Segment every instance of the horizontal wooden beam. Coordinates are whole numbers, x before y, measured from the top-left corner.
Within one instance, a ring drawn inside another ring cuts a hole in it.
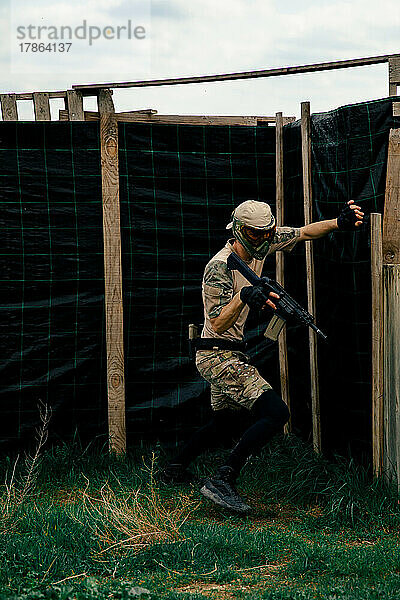
[[[320,63],[271,69],[210,75],[138,81],[118,82],[91,84],[76,84],[71,87],[82,90],[85,93],[103,88],[119,88],[142,87],[189,84],[192,83],[202,83],[223,81],[245,79],[250,79],[313,72],[377,64],[381,63],[385,63],[394,58],[399,58],[400,54],[393,54],[346,60]]]
[[[149,115],[149,116],[157,114],[157,110],[151,109],[145,109],[141,110],[130,111],[122,113],[117,114],[129,115],[133,114],[134,115],[138,114]],[[95,111],[84,111],[84,119],[81,120],[90,121],[99,121],[99,113]],[[66,121],[70,120],[69,115],[69,111],[66,109],[59,109],[59,121]]]
[[[145,122],[168,124],[210,125],[231,125],[248,126],[267,125],[270,123],[275,123],[275,117],[270,117],[264,116],[260,117],[254,116],[223,116],[179,115],[160,115],[156,114],[157,111],[150,110],[146,111],[137,111],[116,113],[115,117],[117,121],[124,122],[132,122],[147,123]],[[86,121],[99,121],[99,113],[95,111],[85,111],[84,115]],[[68,120],[68,110],[59,110],[59,120]],[[296,117],[283,117],[284,124],[289,123],[294,121]]]
[[[141,113],[129,113],[123,112],[116,114],[116,120],[124,122],[147,122],[169,124],[213,125],[246,125],[257,126],[257,119],[254,117],[232,117],[210,116],[173,115],[149,115]],[[86,120],[98,120],[99,116],[98,113],[88,113],[84,115]]]
[[[267,125],[271,123],[274,124],[276,123],[276,117],[255,116],[258,125]],[[289,123],[296,121],[296,117],[294,116],[283,116],[282,118],[282,122],[283,126]]]
[[[14,93],[11,95],[15,96],[16,101],[33,100],[34,94],[36,92],[25,92],[23,93]],[[47,94],[50,99],[65,98],[67,97],[67,91],[51,91],[47,92],[39,92]],[[110,92],[112,95],[112,90]]]
[[[285,125],[296,121],[296,117],[294,116],[289,116],[287,117],[283,116],[282,119],[283,126],[285,126]]]
[[[39,93],[44,93],[48,95],[49,98],[66,98],[68,92],[64,91],[51,91],[49,92],[41,92]],[[34,91],[30,93],[17,93],[15,94],[16,100],[33,100]]]

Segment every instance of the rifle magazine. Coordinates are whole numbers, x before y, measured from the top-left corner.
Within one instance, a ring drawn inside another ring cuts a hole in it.
[[[276,341],[286,322],[283,318],[275,314],[272,317],[264,333],[264,337]]]

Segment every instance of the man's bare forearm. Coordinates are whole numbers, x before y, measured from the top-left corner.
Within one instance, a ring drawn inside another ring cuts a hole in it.
[[[245,305],[240,298],[240,293],[237,293],[227,305],[225,305],[218,316],[210,320],[213,329],[216,333],[221,334],[228,330],[231,326],[235,324],[241,312]]]
[[[311,223],[300,228],[300,241],[305,240],[311,240],[320,238],[338,229],[337,220],[336,218],[334,219],[327,220]]]

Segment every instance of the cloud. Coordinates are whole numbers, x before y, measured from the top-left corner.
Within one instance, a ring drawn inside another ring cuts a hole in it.
[[[185,6],[181,6],[178,2],[176,2],[169,0],[152,0],[151,5],[151,14],[152,18],[156,18],[167,20],[180,20],[187,19],[188,15]]]
[[[150,1],[136,0],[125,1],[81,0],[79,4],[79,10],[71,10],[71,0],[50,3],[46,0],[40,0],[36,3],[28,3],[24,0],[12,0],[10,28],[2,45],[2,56],[4,63],[9,65],[9,74],[13,81],[12,88],[15,89],[20,81],[26,83],[28,74],[35,73],[42,80],[47,74],[47,82],[43,87],[51,90],[59,78],[60,72],[64,74],[64,87],[68,87],[67,79],[76,81],[82,74],[89,74],[83,78],[99,80],[108,72],[115,77],[118,66],[123,64],[128,72],[132,69],[132,65],[139,65],[135,72],[142,77],[150,76],[150,39],[137,40],[134,33],[135,27],[144,25],[145,31],[150,30]],[[43,42],[39,51],[32,52],[23,42]],[[72,42],[68,52],[61,52],[62,46],[56,42]],[[76,39],[75,32],[78,27],[80,38],[85,30],[85,39]],[[129,20],[132,32],[129,40],[127,30]],[[138,20],[131,19],[136,8]],[[105,32],[116,39],[105,39]],[[72,0],[72,8],[78,5],[77,0]],[[94,39],[89,45],[90,30]],[[132,12],[126,13],[128,5]],[[115,63],[111,69],[111,60]]]
[[[67,89],[73,83],[95,81],[116,81],[253,70],[399,52],[400,13],[396,0],[382,0],[378,3],[367,0],[284,0],[190,0],[154,0],[151,4],[151,20],[148,32],[151,49],[151,67],[146,63],[145,55],[132,55],[129,45],[99,44],[90,60],[82,55],[72,58],[66,73],[57,68],[36,76],[30,73],[22,77],[3,70],[2,90]],[[115,92],[117,109],[157,108],[160,112],[194,114],[273,114],[278,110],[297,115],[300,100],[311,100],[313,111],[325,110],[349,102],[384,96],[387,92],[387,65],[379,65],[314,74],[216,84],[139,89]],[[124,20],[131,15],[135,2],[124,0],[73,0],[56,2],[48,0],[26,3],[25,17],[39,19],[44,16],[67,21],[72,17],[107,24],[110,18]],[[0,26],[3,41],[0,50],[0,61],[6,67],[9,35],[3,17]]]

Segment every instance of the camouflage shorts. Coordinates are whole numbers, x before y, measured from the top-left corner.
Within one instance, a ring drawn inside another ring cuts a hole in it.
[[[256,368],[248,363],[248,357],[242,352],[222,350],[199,350],[196,354],[196,365],[199,372],[211,385],[211,405],[213,410],[228,408],[238,409],[242,407],[250,409],[258,397],[265,391],[271,389],[271,385],[260,375]]]

